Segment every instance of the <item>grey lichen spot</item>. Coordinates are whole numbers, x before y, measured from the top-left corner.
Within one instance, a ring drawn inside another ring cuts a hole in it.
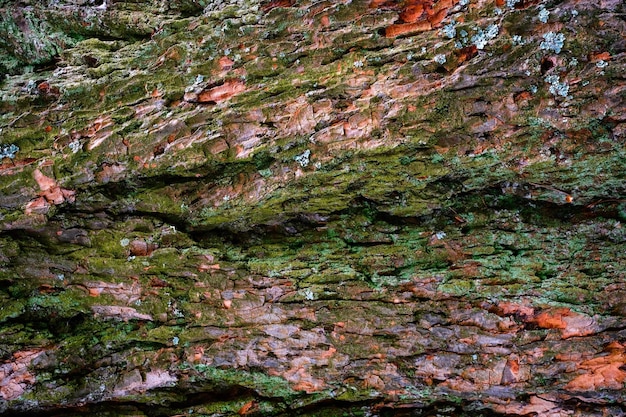
[[[494,24],[490,24],[484,31],[479,28],[477,33],[471,37],[471,41],[476,47],[477,49],[482,50],[490,40],[494,39],[498,35],[499,31],[499,27]]]
[[[313,291],[309,288],[306,288],[302,290],[302,292],[306,300],[312,301],[316,299],[316,297]]]
[[[604,68],[608,66],[608,64],[607,62],[603,60],[600,60],[595,63],[596,67],[600,68]]]
[[[2,144],[4,145],[0,145],[0,160],[4,159],[5,158],[14,159],[17,152],[20,150],[18,146],[14,144]]]
[[[301,167],[305,167],[309,165],[310,159],[311,151],[307,149],[302,154],[294,156],[294,160],[299,163]]]
[[[74,140],[68,144],[68,146],[71,150],[73,153],[77,153],[81,148],[81,144],[80,141],[76,140]]]
[[[569,86],[567,83],[561,82],[558,75],[550,75],[545,78],[545,82],[550,83],[549,92],[556,96],[558,95],[563,97],[567,97],[569,90]]]
[[[539,21],[546,24],[549,18],[550,12],[544,8],[542,8],[539,12],[538,17]]]
[[[449,24],[443,27],[442,31],[443,35],[444,35],[449,38],[452,39],[456,36],[456,23],[453,19]]]
[[[561,33],[548,32],[543,35],[544,40],[540,43],[540,48],[544,50],[550,50],[556,53],[560,53],[564,44],[565,36]]]

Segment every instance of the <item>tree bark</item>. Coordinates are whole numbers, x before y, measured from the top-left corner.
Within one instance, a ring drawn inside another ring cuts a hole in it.
[[[0,1],[0,157],[0,414],[53,416],[340,415],[619,416],[626,411],[626,238],[625,135],[626,12],[623,1],[438,0],[246,1],[64,1]]]

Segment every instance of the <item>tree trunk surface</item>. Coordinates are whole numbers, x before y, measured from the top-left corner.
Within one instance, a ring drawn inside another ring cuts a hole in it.
[[[22,1],[0,0],[0,287],[0,414],[14,416],[293,416],[383,415],[430,416],[621,416],[626,414],[626,227],[620,223],[626,219],[626,8],[622,0],[337,0],[193,0],[155,1],[92,0]]]

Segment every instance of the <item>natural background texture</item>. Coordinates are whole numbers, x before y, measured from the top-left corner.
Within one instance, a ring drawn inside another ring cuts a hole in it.
[[[392,415],[620,416],[626,414],[626,214],[626,22],[624,1],[440,0],[245,1],[0,0],[0,413],[7,415],[73,416]]]

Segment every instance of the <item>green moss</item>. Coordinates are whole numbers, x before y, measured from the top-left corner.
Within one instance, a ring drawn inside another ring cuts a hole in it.
[[[70,318],[80,314],[90,313],[91,312],[81,293],[77,290],[68,290],[52,295],[39,295],[29,298],[25,308],[30,314],[46,316],[51,315],[57,319]]]
[[[262,373],[232,370],[226,370],[204,365],[195,365],[184,363],[179,366],[184,370],[189,369],[193,371],[196,378],[196,383],[219,390],[227,389],[231,387],[245,387],[256,392],[259,395],[270,398],[280,398],[284,400],[290,400],[300,395],[291,389],[288,382],[281,378],[269,376]]]
[[[443,44],[437,31],[394,39],[375,33],[397,20],[397,10],[370,10],[366,1],[333,5],[326,9],[332,25],[324,27],[307,2],[257,15],[258,1],[208,10],[199,17],[179,18],[207,4],[172,3],[166,22],[131,3],[118,17],[96,24],[92,17],[73,36],[124,36],[124,41],[85,40],[64,51],[57,71],[36,74],[58,84],[62,94],[54,104],[24,90],[33,75],[7,78],[1,86],[7,101],[0,105],[3,142],[20,145],[20,157],[35,159],[30,166],[3,172],[0,181],[6,196],[0,209],[4,229],[0,241],[0,314],[3,358],[26,346],[57,346],[55,368],[42,372],[34,392],[23,398],[58,403],[116,387],[117,372],[94,372],[77,382],[75,376],[119,356],[118,367],[171,365],[174,356],[186,357],[197,344],[214,351],[222,348],[211,328],[237,334],[222,349],[240,349],[257,336],[254,314],[240,314],[242,306],[270,306],[268,287],[275,285],[283,291],[270,305],[285,312],[288,322],[306,329],[342,322],[368,328],[396,366],[401,360],[393,354],[397,337],[381,330],[437,321],[442,328],[459,300],[519,301],[521,297],[536,304],[574,307],[603,318],[619,297],[603,290],[619,283],[624,235],[616,221],[626,218],[622,201],[624,153],[609,116],[587,120],[576,113],[597,109],[593,94],[578,84],[571,104],[552,107],[545,89],[518,103],[510,98],[536,84],[541,56],[532,42],[506,50],[511,41],[504,35],[461,67],[447,69],[415,62],[437,50],[450,56],[451,43]],[[445,397],[439,390],[408,385],[399,397],[365,387],[361,374],[321,393],[294,392],[285,380],[254,371],[184,364],[177,387],[124,396],[119,400],[159,406],[156,414],[236,414],[252,400],[259,415],[293,414],[337,401],[349,405],[320,409],[317,415],[359,414],[361,404],[384,402],[414,406]],[[36,166],[78,192],[76,202],[55,207],[41,219],[25,216],[22,207],[39,192],[32,175]],[[304,135],[284,135],[277,126],[284,104],[302,96],[313,106],[330,102],[331,109],[314,112],[320,123]],[[245,80],[247,91],[215,105],[181,102],[186,89],[194,85],[198,74],[205,78],[195,86],[212,85],[232,76]],[[342,137],[324,143],[310,141],[312,134],[368,110],[377,122],[366,142]],[[128,303],[107,293],[91,298],[84,287],[85,280],[137,285],[141,296]],[[347,332],[350,342],[333,339],[336,350],[374,366],[378,363],[367,337]],[[153,317],[153,322],[122,322],[93,315],[93,304],[130,307]],[[529,36],[534,10],[506,11],[502,18],[502,33]],[[214,206],[211,199],[216,190],[233,188],[248,180],[260,183],[258,202],[237,195]],[[94,119],[110,114],[113,132],[100,146],[87,151]],[[445,346],[442,340],[432,346],[413,345],[399,375],[417,379],[413,356]],[[597,43],[573,31],[566,47],[581,60]],[[238,132],[249,131],[261,140],[249,157],[237,159]],[[84,230],[91,247],[62,243],[55,232],[67,228]],[[140,239],[159,245],[149,256],[130,257],[129,241]],[[493,17],[493,5],[484,8],[461,8],[468,30],[479,15]],[[188,408],[178,389],[217,395]],[[542,343],[549,331],[525,331],[514,346]],[[475,135],[473,126],[496,114],[499,121],[493,131]],[[594,65],[572,67],[567,77],[585,79]],[[530,69],[531,76],[501,70],[518,62]],[[301,168],[293,158],[310,149],[312,164]],[[242,291],[227,310],[221,291]],[[221,71],[217,60],[226,54],[235,61],[232,69]],[[606,70],[607,84],[618,72],[617,57]],[[224,139],[230,148],[213,156],[215,142]],[[565,157],[539,157],[548,145]],[[66,146],[75,136],[83,147],[75,154]],[[175,120],[182,127],[172,133],[160,128]],[[118,176],[103,175],[110,167],[124,169]],[[575,194],[574,204],[563,202],[564,192]],[[445,400],[457,406],[465,400],[458,397]],[[474,109],[483,100],[485,115]],[[476,336],[463,328],[461,338]],[[366,148],[379,139],[378,149]]]
[[[466,280],[458,279],[450,279],[437,287],[437,291],[441,291],[442,293],[457,296],[468,296],[475,291],[475,285],[473,281],[465,279]]]

